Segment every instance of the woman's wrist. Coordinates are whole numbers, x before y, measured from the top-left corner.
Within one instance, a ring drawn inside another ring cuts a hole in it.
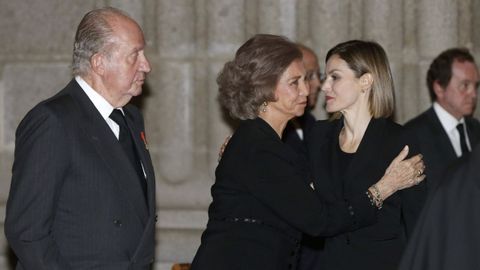
[[[367,191],[366,193],[369,199],[371,204],[379,209],[381,209],[383,205],[383,200],[379,191],[375,184],[371,186],[370,186]]]
[[[385,179],[386,178],[383,178],[375,184],[373,186],[377,189],[380,194],[381,200],[384,201],[394,193],[398,190],[392,185],[387,183]]]
[[[386,183],[384,178],[383,177],[380,181],[369,187],[367,191],[367,195],[370,200],[371,203],[379,209],[381,209],[383,205],[384,200],[385,200],[394,193],[397,190],[390,185]]]

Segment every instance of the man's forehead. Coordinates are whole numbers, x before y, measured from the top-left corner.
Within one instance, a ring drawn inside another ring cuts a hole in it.
[[[475,80],[478,80],[479,75],[478,72],[478,68],[474,62],[468,61],[463,61],[455,60],[452,64],[452,75],[456,76],[467,77],[475,77]]]
[[[319,68],[319,65],[316,56],[312,53],[308,51],[305,50],[304,52],[302,49],[303,57],[303,61],[306,68],[306,69],[311,70],[315,70]]]

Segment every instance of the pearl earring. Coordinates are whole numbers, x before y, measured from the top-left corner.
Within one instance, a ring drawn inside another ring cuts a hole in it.
[[[266,108],[268,104],[265,100],[265,102],[263,102],[262,106],[263,104],[262,112],[264,112],[264,113],[268,110]]]

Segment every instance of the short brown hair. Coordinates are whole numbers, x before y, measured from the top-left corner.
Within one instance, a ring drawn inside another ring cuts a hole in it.
[[[348,64],[349,68],[354,72],[356,77],[358,78],[367,73],[371,74],[373,78],[373,83],[369,98],[369,108],[370,112],[374,118],[378,118],[382,117],[386,118],[391,116],[394,111],[394,86],[388,58],[384,50],[378,43],[372,41],[353,40],[341,43],[329,50],[326,56],[326,62],[332,55],[337,55]]]
[[[259,108],[263,102],[275,101],[274,92],[275,88],[282,74],[294,60],[302,58],[302,54],[296,44],[281,36],[262,34],[257,34],[242,45],[237,51],[233,60],[226,63],[217,78],[217,82],[219,87],[219,102],[229,113],[234,118],[243,119],[253,119],[257,117],[259,112]]]
[[[464,48],[452,48],[443,52],[436,57],[432,62],[427,72],[427,76],[426,80],[432,102],[436,100],[436,95],[433,88],[433,84],[436,82],[445,89],[448,85],[452,76],[452,66],[455,61],[463,62],[467,61],[475,64],[475,61],[473,57],[470,53],[468,49]]]

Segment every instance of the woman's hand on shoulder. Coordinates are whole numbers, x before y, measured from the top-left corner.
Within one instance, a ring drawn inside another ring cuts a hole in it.
[[[384,200],[397,191],[417,185],[425,179],[424,171],[425,167],[422,154],[418,154],[406,160],[409,150],[408,144],[402,150],[393,160],[390,164],[381,180],[375,184],[381,194],[382,200]]]
[[[225,150],[226,146],[227,146],[230,139],[231,139],[232,135],[228,135],[225,139],[223,143],[220,148],[218,155],[218,161],[219,163],[221,159]]]

